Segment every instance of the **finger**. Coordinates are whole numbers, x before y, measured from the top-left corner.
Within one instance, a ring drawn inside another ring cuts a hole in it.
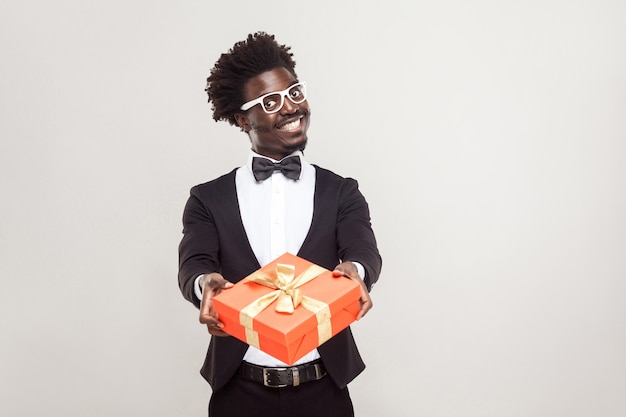
[[[358,314],[357,315],[356,319],[357,321],[364,317],[367,313],[372,307],[372,302],[367,300],[366,301],[362,301],[361,307]]]
[[[215,336],[227,336],[228,334],[221,330],[210,327],[208,329],[208,333]]]
[[[204,305],[200,312],[199,316],[199,320],[201,324],[207,324],[211,322],[214,318],[211,312],[210,308],[204,308]]]
[[[219,322],[218,322],[213,319],[209,322],[206,323],[207,328],[209,331],[220,330],[222,329],[223,325]]]
[[[365,316],[365,315],[373,306],[372,298],[367,290],[363,285],[361,289],[361,295],[360,299],[361,307],[356,319],[358,320]]]
[[[218,319],[219,317],[217,313],[211,309],[206,309],[201,311],[199,318],[201,324],[205,324],[210,325],[215,323],[219,323]]]
[[[219,336],[229,336],[229,334],[220,329],[222,328],[221,323],[216,323],[212,324],[207,324],[207,328],[208,332],[212,335]]]
[[[336,278],[338,277],[347,276],[343,271],[337,269],[332,271],[332,276]]]
[[[220,293],[222,290],[231,288],[235,285],[233,283],[225,280],[218,281],[216,280],[211,282],[211,286],[210,288],[214,296]]]
[[[356,318],[357,321],[364,317],[371,308],[371,303],[367,302],[364,302],[361,306],[361,308]]]

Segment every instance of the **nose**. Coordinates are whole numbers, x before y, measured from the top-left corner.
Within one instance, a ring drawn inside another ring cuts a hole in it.
[[[284,97],[283,101],[283,105],[280,111],[280,113],[284,115],[293,114],[299,107],[299,105],[292,102],[288,97]]]

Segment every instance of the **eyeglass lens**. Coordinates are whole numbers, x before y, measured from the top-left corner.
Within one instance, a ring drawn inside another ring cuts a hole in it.
[[[263,99],[263,107],[265,111],[271,113],[279,111],[283,105],[283,101],[285,94],[293,103],[297,104],[301,103],[306,99],[306,95],[305,86],[301,84],[296,84],[288,90],[286,94],[277,93],[271,94],[267,96]]]

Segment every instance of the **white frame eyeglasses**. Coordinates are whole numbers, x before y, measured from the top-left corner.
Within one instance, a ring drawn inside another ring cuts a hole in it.
[[[253,100],[244,103],[240,108],[241,111],[246,111],[258,104],[260,104],[265,113],[271,114],[280,111],[284,105],[284,100],[286,96],[289,100],[295,104],[300,104],[306,100],[306,82],[298,82],[281,91],[271,92]],[[264,104],[264,100],[268,97],[274,95],[280,95],[280,100],[279,104],[275,109],[267,110]],[[295,90],[303,94],[298,98],[293,98],[290,93],[296,87],[300,88]]]

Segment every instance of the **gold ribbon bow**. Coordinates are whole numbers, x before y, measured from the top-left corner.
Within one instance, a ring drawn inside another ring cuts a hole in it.
[[[253,318],[278,299],[275,308],[276,312],[291,314],[300,305],[315,314],[318,324],[318,336],[320,345],[332,337],[331,313],[328,304],[304,295],[299,287],[328,270],[318,265],[312,265],[294,279],[295,265],[278,263],[276,267],[275,278],[266,272],[259,272],[248,276],[249,280],[275,290],[255,300],[240,311],[240,324],[245,327],[247,343],[256,348],[260,348],[258,333],[252,329],[253,325]]]

